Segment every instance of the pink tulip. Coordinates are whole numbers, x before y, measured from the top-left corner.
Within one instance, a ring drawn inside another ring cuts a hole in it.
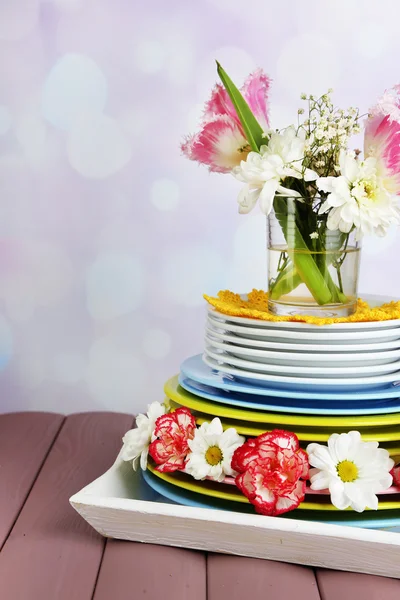
[[[245,160],[250,148],[239,119],[232,103],[225,89],[221,84],[217,84],[213,90],[211,98],[206,104],[201,129],[197,134],[190,136],[182,145],[182,151],[187,158],[209,166],[210,171],[227,173],[234,167],[239,165],[241,160]],[[241,92],[264,131],[269,128],[268,109],[268,93],[270,80],[262,70],[258,70],[249,76],[241,90]]]
[[[371,110],[365,126],[364,153],[366,158],[371,156],[377,159],[379,175],[383,178],[384,184],[387,190],[391,193],[396,195],[400,194],[400,85],[397,85],[391,90],[385,92],[378,102]]]

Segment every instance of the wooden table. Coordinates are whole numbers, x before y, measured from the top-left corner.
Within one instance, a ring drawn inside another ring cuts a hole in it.
[[[0,600],[152,600],[161,599],[182,600],[326,600],[400,600],[400,581],[372,576],[323,570],[261,560],[191,551],[187,550],[106,539],[97,534],[68,504],[69,497],[105,471],[113,462],[121,445],[121,436],[132,427],[133,419],[130,415],[111,413],[87,413],[68,416],[45,413],[15,413],[0,416]]]

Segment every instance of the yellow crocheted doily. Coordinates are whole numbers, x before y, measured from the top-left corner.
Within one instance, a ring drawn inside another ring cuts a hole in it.
[[[400,301],[393,301],[375,308],[371,308],[365,301],[358,299],[356,312],[349,317],[331,318],[324,318],[304,315],[278,316],[271,314],[268,310],[268,294],[262,290],[254,290],[247,295],[247,300],[242,299],[240,295],[227,290],[219,292],[217,297],[204,296],[208,303],[214,307],[220,312],[227,315],[246,317],[260,320],[277,322],[282,321],[288,321],[303,322],[317,325],[321,325],[337,323],[380,321],[395,319],[400,319]]]

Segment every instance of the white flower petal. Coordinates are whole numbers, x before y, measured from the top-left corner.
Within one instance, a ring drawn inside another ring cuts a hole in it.
[[[319,469],[311,469],[310,472],[311,489],[315,490],[319,490],[328,489],[329,487],[330,478],[326,472],[322,471],[317,470]]]
[[[210,423],[204,422],[195,432],[193,440],[189,440],[188,443],[191,452],[188,457],[185,470],[196,479],[202,479],[209,477],[217,481],[222,481],[226,475],[234,476],[235,474],[231,467],[232,456],[237,447],[241,446],[246,439],[241,436],[239,436],[234,428],[230,428],[224,431],[220,419],[216,417]],[[208,449],[217,445],[221,452],[221,461],[214,465],[209,463],[206,458]]]
[[[333,192],[333,182],[335,178],[333,177],[321,177],[316,180],[316,184],[319,190],[324,192],[329,193]]]
[[[328,212],[328,206],[337,211],[331,210],[328,217],[328,229],[333,230],[339,230],[346,233],[352,230],[353,226],[357,228],[356,239],[360,239],[365,234],[384,235],[390,225],[399,223],[398,198],[392,194],[386,174],[380,170],[379,163],[375,157],[370,157],[362,162],[357,160],[353,155],[343,152],[340,156],[340,175],[336,177],[318,178],[317,183],[320,190],[329,194],[320,213]]]
[[[306,182],[318,180],[318,174],[314,171],[310,169],[306,168],[304,172],[304,179]]]
[[[208,425],[206,429],[204,426],[208,424],[204,423],[203,428],[207,433],[207,435],[214,435],[221,436],[223,433],[223,429],[222,424],[219,418],[215,417]]]
[[[293,190],[286,192],[287,188],[280,187],[288,176],[300,179],[305,177],[307,181],[316,179],[317,175],[310,170],[303,168],[304,154],[304,141],[297,136],[295,128],[291,125],[282,132],[272,132],[266,145],[262,146],[259,153],[250,151],[245,161],[241,161],[240,165],[232,170],[233,177],[247,184],[238,195],[239,213],[249,213],[260,198],[262,212],[266,214],[270,212],[274,195],[276,191],[288,196],[296,197],[301,195]]]
[[[146,470],[147,469],[148,451],[148,447],[146,447],[142,452],[140,458],[140,466],[142,470]]]
[[[349,483],[344,483],[344,492],[347,498],[349,499],[351,508],[357,512],[363,512],[367,507],[366,496],[368,493],[368,487],[365,491],[362,485],[357,484],[357,482],[353,482]]]
[[[342,151],[340,160],[339,161],[340,169],[343,176],[350,182],[354,182],[358,178],[359,174],[360,166],[358,161],[353,156],[346,153]]]
[[[393,482],[393,476],[388,473],[379,477],[379,490],[377,491],[385,491],[390,488]]]
[[[350,506],[350,502],[345,493],[344,488],[344,484],[339,480],[331,480],[329,487],[330,492],[331,496],[331,501],[334,506],[340,510],[344,510]]]
[[[319,214],[324,214],[328,212],[331,208],[331,206],[328,201],[325,201],[321,206],[319,210]]]
[[[261,190],[260,188],[252,189],[247,183],[242,189],[239,193],[238,198],[239,209],[239,213],[246,214],[250,212],[255,206],[257,202],[260,195]]]
[[[141,457],[141,465],[142,469],[146,468],[145,460],[147,464],[148,447],[151,441],[152,435],[155,427],[155,423],[158,417],[165,413],[165,406],[157,401],[149,405],[147,415],[139,414],[136,419],[136,427],[125,434],[123,438],[123,447],[121,451],[121,458],[126,461],[133,461],[133,468],[136,469],[137,458]]]
[[[225,477],[225,473],[223,471],[222,466],[223,465],[219,464],[218,465],[212,466],[210,470],[209,471],[209,476],[214,480],[219,482],[223,481]]]
[[[150,421],[150,423],[154,424],[158,417],[163,416],[161,415],[165,414],[166,410],[164,405],[158,402],[153,402],[153,403],[149,405],[147,415]]]
[[[269,215],[272,209],[274,197],[278,186],[278,182],[274,179],[265,183],[261,191],[260,196],[260,206],[262,211],[265,215]]]
[[[277,192],[282,196],[294,198],[301,198],[301,194],[298,192],[289,188],[283,187],[282,185],[278,185],[277,188]]]
[[[315,468],[310,470],[311,487],[316,490],[329,487],[332,504],[342,511],[349,507],[358,512],[362,512],[367,508],[376,509],[378,500],[376,494],[389,488],[392,482],[391,470],[393,462],[386,450],[379,448],[377,442],[363,442],[359,431],[350,431],[349,433],[335,434],[330,436],[327,447],[319,444],[310,444],[307,448],[310,464]],[[341,465],[342,461],[352,463],[355,467],[353,475],[351,465]],[[346,477],[355,480],[347,482]]]
[[[361,440],[359,432],[351,432],[349,433],[344,433],[336,436],[332,435],[328,441],[328,446],[331,453],[334,451],[338,462],[346,460],[352,460],[354,455],[354,449],[353,438],[352,434],[358,434],[358,444]]]
[[[329,230],[333,230],[334,231],[338,229],[341,223],[341,217],[340,210],[338,209],[333,209],[328,215],[327,226]]]
[[[309,457],[309,461],[310,465],[317,468],[321,470],[328,471],[334,474],[336,469],[336,457],[332,457],[332,456],[327,447],[319,444],[312,443],[308,445],[307,450]]]

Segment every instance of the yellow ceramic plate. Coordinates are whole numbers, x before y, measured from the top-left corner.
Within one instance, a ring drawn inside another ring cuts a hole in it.
[[[220,418],[224,429],[231,427],[235,428],[241,435],[256,437],[267,431],[270,431],[277,428],[282,428],[283,424],[275,423],[267,423],[259,425],[243,420],[233,420]],[[301,427],[296,425],[290,426],[290,430],[294,432],[300,440],[312,442],[326,442],[332,433],[340,433],[349,431],[349,427],[337,427],[331,431],[324,429]],[[400,441],[400,426],[380,428],[370,427],[358,428],[364,441],[378,441],[376,442]],[[220,416],[212,404],[212,413],[208,414],[196,411],[190,406],[197,423],[201,425],[204,422],[209,422],[216,416]],[[187,404],[181,404],[169,399],[170,408],[175,409],[181,406],[187,406]]]
[[[178,487],[200,494],[217,498],[224,500],[234,501],[242,503],[249,503],[248,499],[236,488],[216,482],[206,480],[206,481],[199,482],[183,473],[177,472],[173,474],[167,473],[161,473],[155,470],[152,466],[148,465],[148,468],[152,474],[169,483]],[[303,502],[296,510],[311,510],[334,511],[339,511],[332,504],[317,502]],[[400,509],[400,501],[393,501],[385,502],[379,501],[378,510],[391,510]],[[230,491],[226,491],[227,487],[231,488]]]
[[[364,427],[377,427],[391,425],[399,425],[399,437],[394,439],[400,439],[400,413],[382,414],[362,416],[326,416],[300,415],[287,413],[267,412],[238,408],[203,399],[187,391],[179,385],[177,375],[166,382],[164,389],[166,395],[172,400],[191,409],[216,416],[255,423],[266,423],[281,426],[287,425],[292,427],[296,426],[341,428],[346,430]]]

